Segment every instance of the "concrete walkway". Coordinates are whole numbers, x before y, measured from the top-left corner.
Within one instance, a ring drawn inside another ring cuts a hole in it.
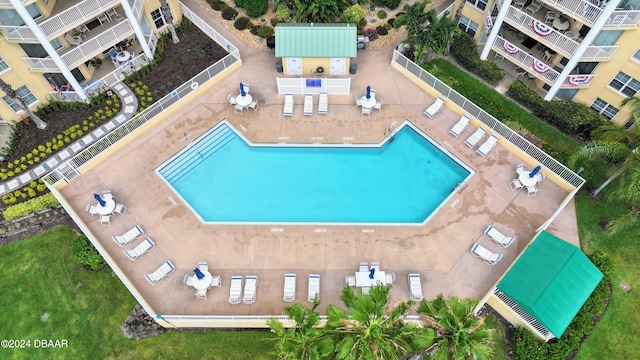
[[[65,161],[78,153],[99,139],[105,136],[117,127],[126,121],[132,118],[138,108],[138,101],[131,89],[122,82],[116,84],[113,88],[123,102],[123,106],[117,115],[107,122],[96,128],[86,135],[49,158],[49,159],[40,165],[11,179],[4,183],[0,184],[0,196],[27,185],[31,182],[38,179],[47,173],[61,165]]]

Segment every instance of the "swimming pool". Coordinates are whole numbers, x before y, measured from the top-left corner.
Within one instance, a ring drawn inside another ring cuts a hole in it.
[[[436,144],[407,120],[399,126],[394,136],[378,144],[361,145],[275,144],[252,144],[224,120],[155,170],[165,182],[204,223],[325,223],[346,224],[361,223],[390,224],[423,224],[452,195],[457,186],[473,175],[473,171]]]

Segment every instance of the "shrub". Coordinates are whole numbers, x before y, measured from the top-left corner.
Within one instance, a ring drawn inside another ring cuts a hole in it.
[[[250,33],[254,35],[257,35],[258,33],[258,31],[261,27],[259,25],[255,25],[250,29]]]
[[[377,17],[380,19],[385,19],[387,16],[387,12],[383,10],[379,10],[377,13]]]
[[[90,267],[93,270],[100,270],[104,268],[107,264],[102,257],[91,243],[86,236],[82,235],[76,238],[72,241],[71,248],[71,252],[76,262],[81,265]]]
[[[343,14],[340,20],[341,23],[348,23],[355,24],[360,31],[363,27],[360,23],[365,18],[366,14],[362,7],[357,4],[351,6],[344,10]]]
[[[231,8],[226,8],[226,9],[222,11],[221,15],[223,19],[228,20],[234,20],[238,14],[238,13],[235,9]]]
[[[491,84],[496,84],[505,76],[505,71],[492,61],[485,60],[481,60],[477,52],[475,42],[472,37],[465,34],[463,34],[455,38],[451,47],[451,53],[455,58],[463,67],[479,76]]]
[[[214,1],[210,3],[211,8],[217,11],[221,11],[227,8],[226,4],[224,2],[220,1]]]
[[[248,16],[254,18],[265,14],[268,8],[268,0],[243,0],[243,5],[241,6],[245,9]]]
[[[272,28],[269,26],[261,26],[257,32],[257,36],[262,37],[260,38],[265,38],[272,35]]]
[[[279,22],[287,22],[291,21],[291,15],[290,10],[286,5],[282,4],[279,4],[276,11],[273,17]]]
[[[376,29],[369,28],[369,29],[364,30],[364,36],[370,37],[369,38],[370,41],[374,41],[378,36]]]
[[[378,26],[376,29],[377,34],[381,36],[384,36],[388,34],[388,30],[383,26]]]
[[[387,20],[387,24],[391,26],[393,29],[394,25],[394,24],[396,20],[395,18],[391,18]]]
[[[244,30],[251,26],[251,22],[249,18],[245,17],[239,17],[241,18],[237,18],[234,23],[234,27],[238,30]]]
[[[9,220],[28,215],[33,213],[59,204],[57,200],[53,194],[49,193],[15,205],[9,206],[3,213],[5,220]],[[21,197],[26,198],[27,194],[23,193],[20,190],[13,193],[14,202],[7,202],[3,195],[3,200],[6,204],[15,203],[15,198]],[[6,198],[10,200],[11,196]]]
[[[402,0],[372,0],[372,4],[376,6],[382,7],[386,7],[392,10],[396,9],[400,4]]]

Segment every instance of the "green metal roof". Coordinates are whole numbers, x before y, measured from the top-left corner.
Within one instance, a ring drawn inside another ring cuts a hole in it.
[[[357,51],[357,29],[355,25],[351,24],[326,24],[289,23],[285,24],[278,24],[275,28],[275,36],[276,40],[275,57],[328,58],[355,58]]]
[[[580,249],[543,230],[525,251],[496,287],[558,338],[561,336],[582,306],[603,277],[602,273],[597,269]]]

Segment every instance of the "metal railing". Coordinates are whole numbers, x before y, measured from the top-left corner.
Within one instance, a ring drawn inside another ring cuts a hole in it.
[[[542,61],[514,44],[511,44],[519,50],[514,54],[507,53],[504,48],[505,39],[497,35],[492,46],[492,48],[495,52],[500,54],[529,73],[546,82],[546,83],[553,84],[559,76],[561,74],[550,66],[546,72],[542,73],[533,70],[533,61],[536,60]]]
[[[84,42],[78,46],[63,54],[60,56],[68,67],[68,68],[72,69],[92,58],[97,55],[101,54],[106,49],[121,41],[125,38],[134,34],[133,28],[128,20],[124,20],[104,31],[95,37]]]
[[[460,107],[470,115],[475,117],[493,131],[498,134],[544,166],[575,187],[581,187],[585,180],[568,168],[544,152],[539,148],[528,141],[475,104],[451,88],[396,50],[394,50],[392,61],[412,74],[424,83],[429,86]]]
[[[548,329],[537,321],[521,308],[506,295],[496,288],[494,291],[495,296],[515,313],[525,322],[533,328],[547,341],[555,337]]]
[[[602,9],[588,1],[584,0],[543,0],[544,3],[550,6],[550,8],[554,8],[562,10],[562,12],[580,20],[584,23],[593,24],[602,12]]]
[[[603,26],[604,28],[613,27],[636,27],[640,21],[640,10],[614,10],[611,16],[607,20]]]

